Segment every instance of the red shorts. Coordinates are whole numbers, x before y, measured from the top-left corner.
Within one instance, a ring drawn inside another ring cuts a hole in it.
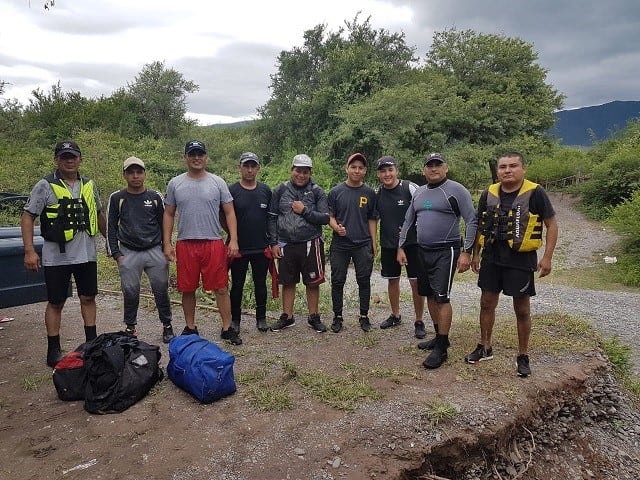
[[[227,248],[222,240],[181,240],[176,242],[177,270],[177,287],[179,292],[191,292],[196,291],[200,283],[200,276],[202,276],[202,289],[209,291],[222,289],[228,287]]]

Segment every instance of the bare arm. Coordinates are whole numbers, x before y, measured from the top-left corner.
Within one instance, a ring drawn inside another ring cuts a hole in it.
[[[376,257],[378,248],[377,241],[377,220],[375,219],[369,219],[368,222],[368,227],[369,231],[372,241],[373,256]]]
[[[543,277],[549,274],[552,269],[552,258],[557,243],[558,235],[558,225],[555,216],[543,221],[546,229],[545,246],[545,253],[538,263],[538,270],[540,274],[539,276]]]
[[[228,256],[233,257],[238,256],[239,250],[237,235],[237,221],[234,208],[233,206],[233,202],[229,202],[222,205],[223,210],[225,214],[226,222],[230,240],[228,246]]]
[[[35,250],[33,239],[34,233],[34,218],[29,212],[23,212],[21,218],[21,232],[25,255],[24,256],[24,265],[27,270],[32,271],[38,271],[41,265],[40,257]]]
[[[176,208],[175,206],[165,205],[162,227],[163,249],[166,259],[171,262],[175,260],[175,250],[171,242],[175,218]]]

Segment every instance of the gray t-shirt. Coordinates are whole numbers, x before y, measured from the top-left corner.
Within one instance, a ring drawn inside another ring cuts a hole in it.
[[[97,258],[96,245],[96,239],[83,231],[77,233],[72,240],[65,245],[66,253],[61,253],[58,243],[45,240],[43,245],[41,262],[43,266],[52,266],[78,264],[89,262],[95,262]],[[46,206],[59,203],[48,181],[42,178],[33,188],[23,210],[35,216],[39,216]],[[72,185],[66,184],[73,198],[80,198],[81,182],[77,181]],[[94,183],[94,193],[97,210],[102,211],[102,206],[97,188]]]
[[[232,202],[233,198],[225,181],[219,176],[209,173],[201,178],[192,178],[185,173],[171,179],[168,184],[165,205],[176,206],[178,219],[178,240],[210,240],[221,239],[220,207],[224,204]]]

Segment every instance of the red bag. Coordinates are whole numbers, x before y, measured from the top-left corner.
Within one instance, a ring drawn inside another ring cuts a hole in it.
[[[55,366],[53,373],[53,382],[60,399],[66,401],[84,400],[85,396],[85,392],[87,377],[83,355],[86,348],[86,344],[82,344],[75,350],[65,355]]]

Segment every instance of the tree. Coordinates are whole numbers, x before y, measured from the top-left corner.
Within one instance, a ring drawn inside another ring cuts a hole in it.
[[[132,84],[128,84],[128,92],[141,106],[143,116],[149,127],[152,135],[156,138],[168,138],[177,135],[180,127],[183,123],[186,110],[186,95],[198,90],[199,86],[191,81],[184,79],[182,74],[175,70],[165,68],[164,62],[156,61],[145,65]]]
[[[319,139],[337,127],[339,121],[335,114],[341,107],[357,103],[383,88],[397,84],[410,69],[414,56],[414,50],[406,45],[403,34],[391,33],[383,29],[373,30],[368,19],[359,23],[357,15],[352,22],[348,22],[336,32],[328,32],[323,24],[304,32],[304,46],[281,52],[278,58],[278,72],[271,77],[272,96],[260,110],[261,118],[259,129],[274,150],[287,143],[295,149],[306,150],[318,143]]]
[[[554,111],[561,108],[564,97],[545,82],[547,71],[537,64],[538,55],[530,44],[518,38],[511,38],[495,34],[481,34],[471,30],[459,31],[452,29],[434,34],[432,46],[426,57],[426,68],[450,77],[457,83],[457,95],[465,100],[464,122],[452,126],[451,138],[478,144],[499,143],[519,135],[542,137],[555,122]]]

